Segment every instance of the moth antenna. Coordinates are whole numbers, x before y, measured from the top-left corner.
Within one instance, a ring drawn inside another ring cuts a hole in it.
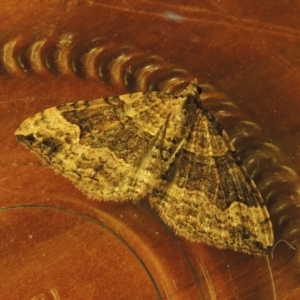
[[[287,241],[283,239],[281,239],[277,241],[273,246],[271,252],[271,257],[273,260],[273,253],[275,248],[280,242],[284,242],[292,249],[296,251],[297,249],[293,246]]]

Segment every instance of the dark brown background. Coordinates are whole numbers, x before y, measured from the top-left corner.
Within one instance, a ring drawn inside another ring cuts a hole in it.
[[[299,128],[300,98],[300,2],[272,0],[172,1],[165,3],[161,1],[90,1],[2,1],[0,11],[0,129],[1,144],[0,153],[0,299],[288,299],[297,299],[300,295],[299,261],[297,252],[283,242],[274,248],[274,258],[257,258],[228,250],[220,250],[201,244],[194,244],[175,236],[160,220],[144,201],[137,205],[130,203],[106,203],[89,200],[68,181],[45,166],[15,139],[14,132],[24,119],[45,108],[63,103],[149,89],[172,91],[195,77],[203,87],[203,104],[214,112],[229,134],[267,203],[273,223],[276,241],[283,238],[296,248],[299,242],[299,210],[300,132]]]

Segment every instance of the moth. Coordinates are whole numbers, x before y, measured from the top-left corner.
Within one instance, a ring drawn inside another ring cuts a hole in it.
[[[56,171],[72,181],[74,185],[90,198],[105,201],[131,201],[136,202],[146,197],[165,223],[173,229],[175,233],[193,242],[200,242],[223,249],[227,248],[258,256],[266,255],[268,247],[273,245],[273,229],[265,203],[238,156],[226,133],[215,119],[202,105],[200,98],[201,89],[195,79],[183,89],[173,94],[158,92],[135,93],[114,97],[64,104],[47,109],[24,121],[15,134],[18,140],[35,153],[48,165]]]

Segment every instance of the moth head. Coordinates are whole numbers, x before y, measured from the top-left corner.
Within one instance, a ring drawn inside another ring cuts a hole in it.
[[[189,97],[193,97],[197,99],[199,99],[199,95],[202,93],[202,89],[201,88],[198,84],[197,79],[196,79],[191,82],[184,88],[175,94],[176,96],[185,98]]]

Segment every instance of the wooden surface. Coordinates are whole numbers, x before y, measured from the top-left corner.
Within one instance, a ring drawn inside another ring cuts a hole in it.
[[[300,38],[300,6],[298,2],[273,0],[244,2],[231,0],[215,1],[167,1],[104,1],[28,1],[22,2],[2,0],[0,12],[0,129],[1,143],[0,156],[0,299],[242,299],[298,299],[300,295],[299,253],[282,241],[274,248],[273,257],[257,258],[228,250],[220,250],[201,244],[191,243],[174,235],[149,207],[146,199],[137,205],[132,203],[106,203],[89,200],[68,181],[41,164],[37,157],[17,142],[13,134],[24,119],[46,108],[63,103],[152,89],[171,91],[194,78],[198,78],[203,90],[203,104],[214,113],[225,128],[267,203],[274,227],[276,241],[284,239],[297,249],[300,237],[299,200],[300,182],[297,174],[300,170]]]

